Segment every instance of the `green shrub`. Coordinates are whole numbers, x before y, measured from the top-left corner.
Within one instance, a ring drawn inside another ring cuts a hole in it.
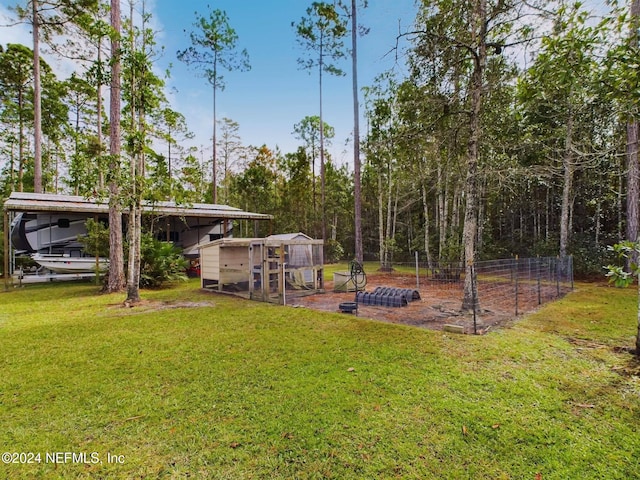
[[[336,263],[344,258],[344,249],[340,243],[335,240],[329,239],[325,241],[324,249],[325,247],[325,261],[328,263]]]
[[[179,280],[183,281],[187,281],[186,270],[188,266],[188,262],[182,255],[180,248],[171,243],[158,240],[149,234],[143,234],[141,241],[141,257],[140,287],[158,287],[166,282]]]
[[[88,234],[79,236],[78,240],[83,246],[84,251],[91,256],[109,257],[109,227],[103,223],[93,219],[89,219],[84,223]]]

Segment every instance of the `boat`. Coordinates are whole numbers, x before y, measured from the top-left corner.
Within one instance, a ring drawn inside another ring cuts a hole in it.
[[[100,272],[106,271],[108,267],[108,259],[100,257],[96,260],[96,257],[74,257],[62,254],[45,254],[37,253],[32,255],[32,259],[42,267],[56,273],[96,273],[96,264]]]

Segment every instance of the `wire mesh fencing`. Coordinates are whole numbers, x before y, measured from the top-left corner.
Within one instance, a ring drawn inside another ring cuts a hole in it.
[[[573,260],[571,256],[562,258],[556,257],[517,258],[478,262],[474,265],[475,279],[477,287],[477,311],[482,314],[483,308],[489,308],[498,306],[507,311],[512,311],[515,316],[532,310],[545,303],[562,297],[573,289]]]
[[[430,301],[450,313],[467,313],[473,316],[472,330],[476,331],[476,321],[485,323],[512,318],[535,309],[545,303],[562,297],[573,289],[573,257],[537,257],[535,258],[513,258],[476,262],[468,267],[460,262],[415,262],[412,267],[410,263],[394,264],[394,269],[415,270],[416,285]],[[465,282],[470,273],[472,282]]]

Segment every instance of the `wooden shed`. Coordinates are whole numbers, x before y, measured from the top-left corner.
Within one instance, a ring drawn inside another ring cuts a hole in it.
[[[230,238],[213,241],[200,247],[201,287],[236,294],[252,299],[285,304],[287,296],[296,296],[322,291],[324,287],[323,268],[323,241],[313,239],[302,233],[274,235],[264,238]]]

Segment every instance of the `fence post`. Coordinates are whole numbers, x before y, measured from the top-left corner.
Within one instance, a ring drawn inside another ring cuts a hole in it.
[[[569,256],[569,266],[568,264],[570,278],[571,286],[571,291],[575,290],[574,289],[574,279],[573,260],[573,255]]]
[[[561,260],[559,256],[557,257],[556,268],[556,274],[555,272],[556,278],[556,282],[557,298],[561,297],[560,296],[560,276]]]
[[[515,263],[514,273],[515,277],[515,315],[518,316],[519,314],[518,303],[519,297],[518,299],[519,289],[519,282],[518,261],[518,257],[517,254],[514,261]]]
[[[536,267],[537,287],[538,301],[538,305],[541,305],[541,288],[540,267],[540,257],[538,256],[536,260]]]
[[[472,292],[473,314],[473,320],[474,334],[478,335],[477,334],[477,307],[478,303],[477,292],[477,278],[475,268],[475,264],[471,262],[470,268],[472,277],[471,281],[472,285]]]
[[[416,289],[419,289],[420,285],[419,278],[419,255],[417,249],[415,252],[415,256],[416,274]]]

